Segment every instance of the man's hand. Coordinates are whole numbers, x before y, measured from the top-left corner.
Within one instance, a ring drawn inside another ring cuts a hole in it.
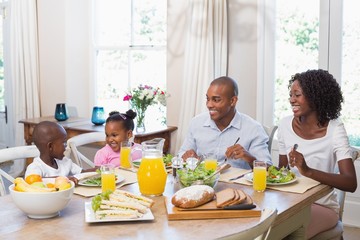
[[[239,144],[238,144],[228,147],[225,153],[226,157],[230,159],[242,159],[250,163],[251,164],[255,159],[248,151]]]
[[[182,156],[182,158],[185,162],[186,160],[186,159],[190,157],[199,158],[196,153],[193,149],[186,151]]]

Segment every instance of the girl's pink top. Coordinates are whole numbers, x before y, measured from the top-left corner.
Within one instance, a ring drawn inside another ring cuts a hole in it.
[[[111,147],[107,144],[104,147],[98,150],[94,158],[94,160],[95,166],[99,166],[107,164],[110,164],[116,167],[120,166],[120,153],[121,149],[119,152],[114,152]],[[139,159],[143,158],[142,157],[141,145],[136,143],[134,143],[132,147],[131,156],[133,161]]]

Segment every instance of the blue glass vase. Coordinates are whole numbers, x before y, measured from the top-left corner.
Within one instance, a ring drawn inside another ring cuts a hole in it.
[[[69,118],[68,115],[67,107],[65,103],[58,103],[57,105],[56,103],[55,115],[55,119],[59,121],[64,121],[68,119]]]
[[[102,107],[95,106],[97,107],[93,107],[92,118],[92,123],[96,125],[101,125],[105,123],[105,115],[104,108]]]

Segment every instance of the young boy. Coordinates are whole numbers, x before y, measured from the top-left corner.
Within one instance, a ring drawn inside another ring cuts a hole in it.
[[[78,179],[72,176],[83,172],[97,171],[95,168],[84,170],[79,166],[74,163],[71,159],[64,157],[64,152],[66,147],[67,135],[66,131],[62,126],[57,123],[49,121],[43,121],[38,124],[34,129],[33,134],[33,139],[34,143],[40,151],[40,157],[36,157],[33,161],[27,168],[25,173],[25,177],[31,174],[37,174],[43,177],[47,177],[66,176],[76,184],[78,183]]]

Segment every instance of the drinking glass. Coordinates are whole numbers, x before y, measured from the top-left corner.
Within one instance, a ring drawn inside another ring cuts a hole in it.
[[[132,143],[128,141],[125,141],[121,142],[120,160],[120,166],[123,168],[132,168],[133,166],[132,167],[131,153],[131,149]]]
[[[217,168],[217,159],[216,155],[212,153],[209,153],[205,155],[204,164],[205,169],[208,170],[216,170]]]
[[[57,105],[56,103],[55,115],[55,119],[59,121],[64,121],[68,119],[68,114],[67,107],[65,103],[58,103]]]
[[[267,168],[266,162],[257,160],[256,159],[253,163],[253,189],[258,192],[262,192],[265,191],[266,187]]]
[[[114,191],[115,191],[116,187],[115,178],[115,170],[113,166],[111,165],[104,165],[100,167],[101,173],[101,181],[102,191],[103,193],[109,190]]]

